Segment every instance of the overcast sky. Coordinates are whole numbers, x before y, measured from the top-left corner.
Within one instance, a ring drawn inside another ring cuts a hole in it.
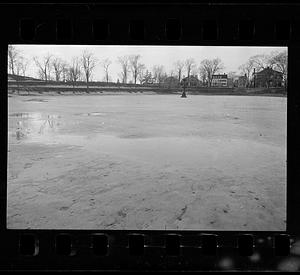
[[[90,46],[78,45],[74,46],[66,45],[14,45],[26,59],[33,60],[33,56],[41,57],[49,53],[54,56],[59,57],[68,62],[74,57],[79,56],[86,49],[94,54],[99,62],[107,58],[111,60],[110,73],[112,81],[117,81],[118,77],[121,81],[120,73],[121,69],[117,61],[117,57],[126,55],[137,54],[141,55],[141,62],[146,65],[147,69],[151,70],[154,65],[163,65],[168,73],[174,68],[174,63],[178,60],[184,60],[188,58],[192,58],[196,61],[197,65],[204,59],[220,58],[225,66],[223,73],[234,72],[239,73],[238,67],[247,61],[249,57],[259,54],[269,54],[274,51],[283,51],[286,47],[232,47],[210,46],[96,46],[94,45]],[[93,80],[103,80],[104,76],[104,70],[99,63],[93,72]],[[37,77],[37,68],[32,60],[27,72],[27,76]],[[186,75],[185,70],[182,74]]]

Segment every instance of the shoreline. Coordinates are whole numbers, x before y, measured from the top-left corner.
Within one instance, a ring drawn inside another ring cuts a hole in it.
[[[137,91],[135,92],[105,92],[73,93],[69,92],[61,93],[54,92],[50,93],[23,93],[25,94],[8,93],[8,97],[27,96],[92,96],[99,95],[97,96],[118,95],[172,95],[176,95],[180,96],[182,92],[171,93],[163,92],[165,93],[159,92],[145,92]],[[252,96],[273,97],[283,97],[287,98],[287,94],[262,93],[207,93],[193,93],[195,92],[189,93],[187,91],[187,96],[196,96],[200,95],[205,96]]]

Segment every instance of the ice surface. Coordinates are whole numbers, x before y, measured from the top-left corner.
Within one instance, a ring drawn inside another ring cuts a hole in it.
[[[14,96],[9,98],[9,117],[8,188],[8,228],[113,229],[255,230],[286,230],[286,97],[238,96],[212,96],[190,95],[184,99],[177,95],[119,95],[81,96],[48,96],[31,97]]]

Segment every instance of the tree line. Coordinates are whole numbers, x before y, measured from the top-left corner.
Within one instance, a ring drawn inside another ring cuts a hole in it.
[[[96,66],[102,66],[104,75],[104,79],[107,83],[111,81],[110,70],[111,60],[107,58],[103,60],[99,61],[93,53],[84,50],[79,57],[73,57],[69,63],[62,59],[50,54],[45,55],[41,57],[36,56],[31,60],[26,59],[22,56],[21,52],[11,45],[8,46],[8,56],[9,72],[14,75],[26,76],[28,66],[32,60],[37,70],[38,78],[47,82],[51,80],[67,82],[72,82],[74,86],[77,81],[85,81],[88,87],[93,75]],[[172,70],[168,73],[163,65],[154,65],[150,70],[146,68],[146,65],[141,62],[141,55],[127,55],[118,57],[116,61],[120,66],[120,72],[118,81],[125,84],[129,83],[138,84],[158,84],[162,83],[169,77],[175,78],[180,83],[184,75],[189,79],[192,75],[197,77],[200,76],[203,82],[207,81],[211,85],[212,75],[224,68],[222,61],[218,58],[210,60],[208,59],[203,60],[198,66],[193,58],[189,58],[183,61],[179,60],[174,62]]]
[[[28,66],[33,60],[33,63],[37,69],[38,77],[46,82],[51,80],[67,82],[71,82],[75,86],[78,81],[85,81],[88,89],[94,73],[96,66],[101,66],[104,74],[104,81],[108,83],[111,81],[110,67],[113,61],[109,59],[98,60],[96,56],[85,49],[80,55],[72,58],[69,63],[60,58],[50,54],[38,57],[36,56],[31,60],[24,58],[21,53],[13,46],[9,44],[8,51],[8,58],[9,70],[12,74],[26,76]],[[141,55],[126,55],[117,57],[116,61],[120,67],[119,78],[117,82],[125,84],[129,83],[138,84],[160,84],[165,82],[168,78],[179,83],[186,77],[189,85],[189,80],[191,76],[195,77],[206,86],[211,86],[213,75],[221,72],[225,68],[221,58],[205,59],[198,63],[192,57],[185,60],[177,60],[173,65],[173,67],[168,73],[163,65],[154,65],[150,70],[141,61]],[[250,57],[248,61],[239,67],[240,73],[246,76],[250,84],[253,73],[253,69],[259,71],[267,67],[270,67],[283,73],[285,84],[287,77],[287,51],[281,52],[274,52],[269,55],[257,55]],[[234,72],[228,72],[228,78],[235,78],[239,75]]]

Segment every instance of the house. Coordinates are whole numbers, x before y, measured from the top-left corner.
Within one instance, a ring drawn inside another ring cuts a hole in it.
[[[239,86],[237,85],[238,81],[238,77],[236,76],[232,77],[228,77],[227,84],[227,86],[231,88]]]
[[[244,88],[248,86],[248,79],[246,74],[244,75],[239,77],[238,80],[238,87],[244,87]]]
[[[227,87],[228,85],[228,79],[227,74],[223,73],[225,74],[220,74],[212,75],[212,79],[211,86],[216,87]]]
[[[180,83],[178,79],[178,78],[172,76],[168,76],[170,77],[165,78],[163,84],[164,86],[169,88],[174,87],[178,87]]]
[[[187,84],[187,86],[193,87],[197,87],[201,85],[201,84],[197,76],[195,75],[191,75],[191,76],[183,78],[181,81],[181,83],[182,85],[185,80]]]
[[[227,86],[231,88],[234,87],[234,78],[228,78],[227,82]]]
[[[272,69],[273,68],[268,67],[256,73],[254,68],[253,77],[253,86],[256,87],[268,87],[266,88],[273,87],[282,87],[283,85],[283,75],[282,73]]]

